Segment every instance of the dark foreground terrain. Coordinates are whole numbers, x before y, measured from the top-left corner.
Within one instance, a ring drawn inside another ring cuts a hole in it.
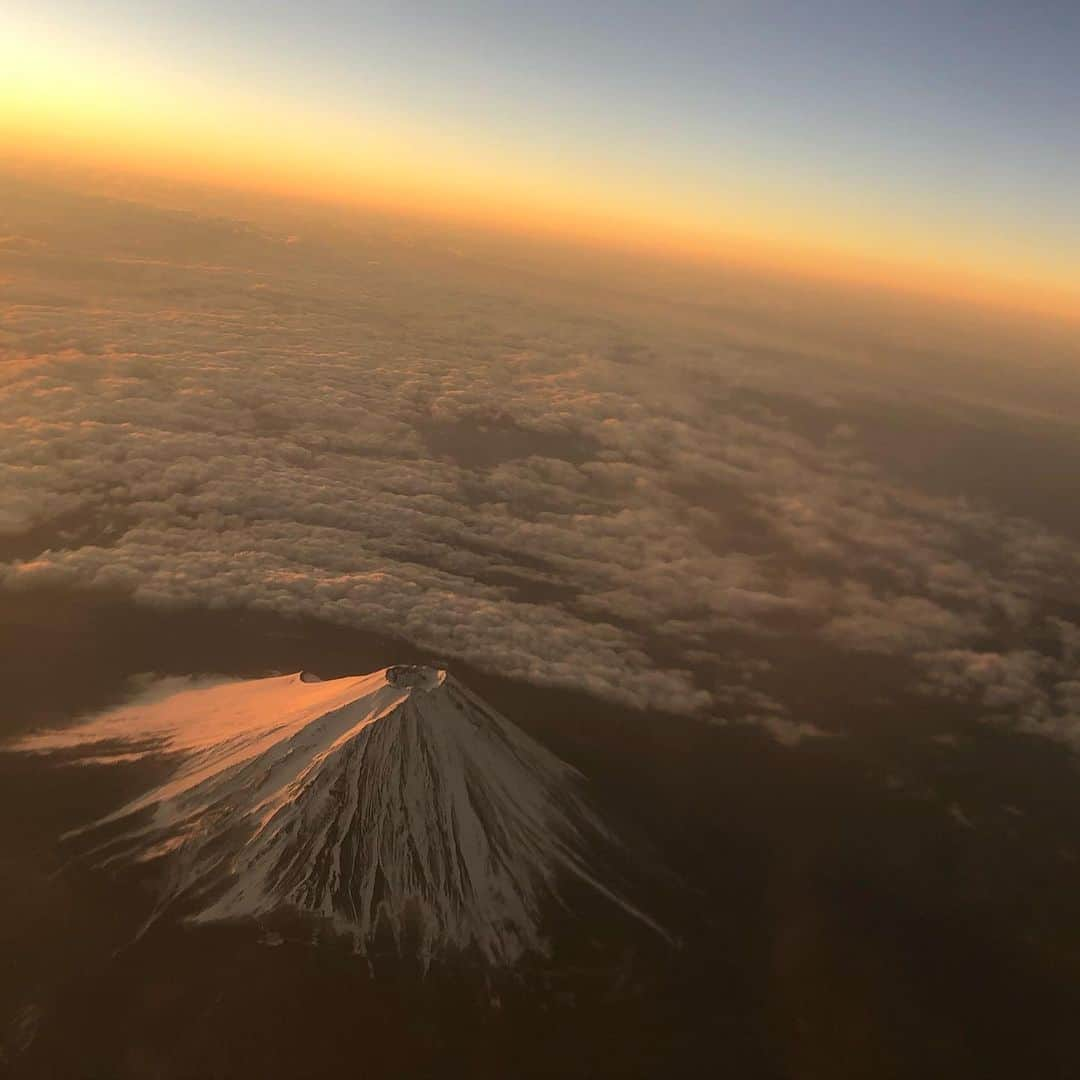
[[[678,950],[631,932],[585,905],[581,918],[556,929],[561,943],[550,962],[495,980],[467,964],[419,974],[384,957],[372,968],[343,943],[296,926],[243,925],[196,930],[158,922],[140,937],[152,899],[147,872],[94,873],[68,864],[61,833],[111,808],[151,779],[155,765],[81,766],[0,754],[0,1062],[11,1077],[412,1076],[770,1076],[775,1077],[1076,1076],[1080,1063],[1073,1027],[1080,1000],[1080,848],[1080,790],[1071,758],[1051,744],[989,729],[966,712],[894,694],[889,708],[879,704],[885,671],[855,676],[823,654],[784,664],[794,699],[804,670],[805,716],[834,735],[781,746],[757,730],[623,710],[571,693],[527,687],[455,667],[477,692],[589,776],[596,798],[671,876],[648,899],[655,913],[682,938]],[[101,594],[36,592],[8,595],[0,628],[5,687],[4,736],[60,722],[122,699],[134,674],[215,672],[252,676],[304,667],[329,677],[425,658],[405,644],[330,626],[234,612],[150,612]]]

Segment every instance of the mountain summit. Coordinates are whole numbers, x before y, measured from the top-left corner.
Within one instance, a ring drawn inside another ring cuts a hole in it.
[[[398,665],[363,676],[323,681],[304,673],[188,689],[116,711],[75,732],[33,738],[28,750],[77,743],[125,757],[137,753],[176,752],[177,769],[169,780],[98,824],[128,822],[105,848],[112,858],[169,860],[163,908],[179,901],[187,917],[199,923],[292,910],[329,918],[368,952],[379,934],[414,943],[425,965],[437,952],[478,950],[490,964],[511,964],[528,951],[545,952],[544,911],[574,879],[650,925],[654,924],[603,881],[596,860],[620,846],[582,797],[583,778],[440,668]]]

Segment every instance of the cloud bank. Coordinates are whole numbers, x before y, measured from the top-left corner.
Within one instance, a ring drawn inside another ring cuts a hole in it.
[[[1022,636],[1045,619],[1051,599],[1076,589],[1077,547],[1034,523],[952,495],[921,491],[864,450],[857,401],[809,367],[795,400],[813,404],[829,422],[806,424],[740,335],[714,323],[673,327],[606,297],[577,298],[384,237],[309,238],[227,221],[110,204],[67,233],[40,210],[0,224],[20,241],[0,248],[0,271],[13,280],[0,311],[0,546],[0,588],[19,590],[54,584],[122,590],[144,605],[260,608],[397,634],[430,651],[538,683],[573,687],[623,704],[734,719],[759,716],[768,730],[807,732],[761,684],[768,672],[730,651],[730,642],[783,637],[840,650],[909,659],[923,670],[928,694],[976,693],[1027,718],[1019,689],[1043,679],[1042,654],[978,659],[1001,635]],[[1073,703],[1074,670],[1055,671],[1055,701]],[[1055,705],[1039,715],[1069,727],[1073,714]]]

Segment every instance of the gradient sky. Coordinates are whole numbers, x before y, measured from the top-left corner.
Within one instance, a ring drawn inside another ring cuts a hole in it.
[[[1080,4],[1061,3],[684,3],[592,2],[418,4],[193,0],[165,5],[116,0],[37,0],[0,11],[0,145],[54,153],[90,154],[147,167],[366,202],[391,203],[706,253],[753,256],[801,267],[979,284],[1000,282],[1061,311],[1080,301]]]

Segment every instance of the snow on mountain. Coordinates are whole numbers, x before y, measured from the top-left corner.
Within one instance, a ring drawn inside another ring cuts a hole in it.
[[[414,943],[425,964],[439,951],[477,949],[492,964],[511,964],[528,951],[545,952],[544,910],[574,878],[656,929],[655,924],[600,879],[594,856],[620,845],[584,801],[581,775],[501,716],[442,669],[398,665],[363,676],[323,681],[301,674],[189,688],[117,709],[79,728],[31,736],[19,745],[25,750],[77,749],[97,762],[173,752],[176,769],[167,781],[92,827],[124,821],[103,851],[111,858],[146,860],[166,855],[169,869],[162,909],[179,900],[194,921],[220,920],[292,909],[329,918],[366,952],[382,932]]]

